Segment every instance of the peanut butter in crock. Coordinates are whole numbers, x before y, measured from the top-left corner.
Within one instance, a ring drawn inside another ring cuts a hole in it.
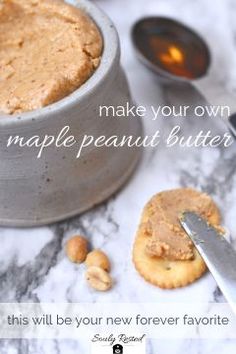
[[[0,4],[0,111],[10,114],[34,110],[48,105],[65,97],[81,86],[92,74],[99,64],[102,48],[102,39],[99,31],[95,24],[84,12],[77,8],[67,4],[61,0],[2,0]]]

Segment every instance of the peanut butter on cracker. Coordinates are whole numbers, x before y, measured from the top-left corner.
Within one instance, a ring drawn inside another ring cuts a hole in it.
[[[214,225],[219,225],[220,217],[218,210],[212,199],[206,194],[188,188],[184,189],[179,189],[163,192],[154,197],[151,202],[155,211],[153,216],[150,219],[150,227],[152,236],[147,245],[147,251],[150,255],[165,258],[171,260],[187,260],[192,259],[194,255],[193,250],[193,245],[188,236],[182,228],[179,222],[179,215],[185,211],[191,211],[197,213],[208,220]]]
[[[181,188],[160,193],[156,195],[147,203],[142,214],[141,221],[136,237],[133,250],[133,261],[138,272],[148,282],[159,287],[167,289],[176,288],[188,285],[202,276],[207,269],[205,263],[188,236],[181,227],[178,218],[185,211],[191,211],[199,213],[202,217],[206,218],[211,225],[219,228],[221,219],[219,210],[213,200],[208,195],[189,188]]]

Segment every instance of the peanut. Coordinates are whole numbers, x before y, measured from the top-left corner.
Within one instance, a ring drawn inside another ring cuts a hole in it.
[[[104,270],[101,268],[94,266],[92,266],[88,268],[86,274],[86,279],[89,285],[93,288],[98,291],[108,291],[112,286],[112,279],[110,275]]]
[[[106,271],[109,272],[111,267],[110,264],[109,258],[107,256],[104,252],[98,249],[96,250],[91,251],[93,252],[88,253],[85,263],[86,263],[87,267],[95,266],[101,268]]]
[[[86,239],[84,237],[80,236],[75,236],[73,237],[67,241],[66,246],[66,253],[71,262],[77,263],[81,263],[84,262],[87,256],[88,252],[88,243]]]

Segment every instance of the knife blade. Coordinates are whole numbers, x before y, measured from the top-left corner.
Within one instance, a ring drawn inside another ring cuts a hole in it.
[[[216,281],[223,294],[236,315],[236,252],[222,234],[221,234],[205,220],[195,213],[191,212],[184,212],[179,219],[182,226],[193,242]]]

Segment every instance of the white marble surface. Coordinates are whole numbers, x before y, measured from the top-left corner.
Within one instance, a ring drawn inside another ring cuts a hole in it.
[[[136,173],[122,191],[106,203],[80,217],[48,227],[26,230],[0,229],[0,302],[28,301],[53,302],[127,302],[132,301],[141,302],[216,301],[223,301],[222,296],[212,276],[208,274],[191,286],[178,290],[164,291],[145,283],[136,272],[131,261],[131,252],[133,240],[143,206],[152,195],[164,189],[186,186],[196,187],[208,192],[220,203],[225,223],[235,237],[231,241],[236,243],[236,225],[235,221],[236,205],[236,155],[235,146],[229,150],[218,149],[186,150],[161,148],[154,150],[146,150],[142,161]],[[145,0],[97,0],[96,2],[110,15],[117,27],[121,38],[122,62],[128,76],[134,99],[137,103],[147,106],[165,103],[172,104],[194,103],[198,96],[190,87],[184,90],[173,88],[161,88],[155,78],[137,62],[133,54],[129,34],[130,28],[135,19],[145,15],[167,15],[183,21],[199,31],[207,40],[215,57],[214,68],[216,77],[219,83],[229,90],[236,90],[236,24],[234,20],[236,15],[236,5],[234,0]],[[84,266],[74,266],[65,258],[64,245],[67,239],[76,233],[86,234],[94,247],[101,248],[109,254],[113,262],[112,273],[116,283],[112,291],[104,294],[96,293],[87,287],[83,278]],[[0,345],[0,354],[55,354],[88,353],[88,343],[80,341],[1,340]],[[154,341],[149,343],[148,354],[177,354],[181,353],[200,354],[216,353],[233,354],[236,342],[232,341],[209,341],[199,340]],[[172,120],[153,122],[147,117],[145,121],[145,129],[150,133],[164,124],[166,129],[174,124]],[[183,128],[187,132],[200,130],[199,121],[185,118]],[[215,130],[223,128],[215,126]]]

